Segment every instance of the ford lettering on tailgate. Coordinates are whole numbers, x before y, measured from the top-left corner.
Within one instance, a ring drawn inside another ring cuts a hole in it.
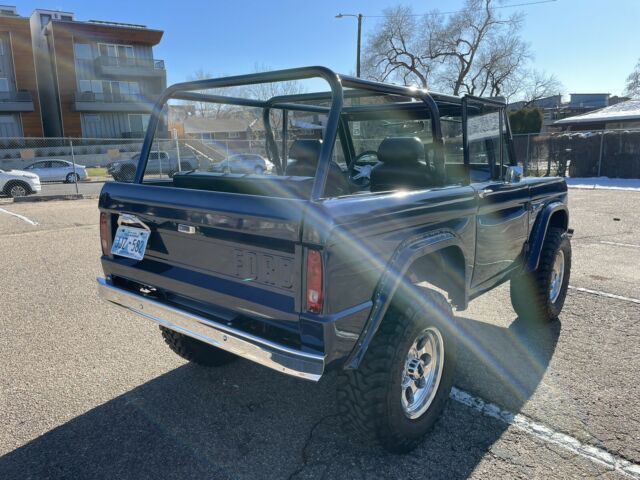
[[[256,252],[240,249],[234,249],[235,261],[235,275],[240,278],[246,281],[254,281],[258,283],[264,284],[286,289],[291,289],[293,285],[292,281],[293,269],[293,259],[291,258]]]

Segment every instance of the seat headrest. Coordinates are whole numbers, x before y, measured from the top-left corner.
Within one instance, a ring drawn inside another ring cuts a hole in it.
[[[312,139],[297,139],[292,144],[288,152],[289,158],[294,159],[300,163],[316,165],[318,161],[322,144],[322,140]]]
[[[419,160],[425,153],[422,141],[417,137],[398,137],[394,138],[387,138],[382,141],[378,148],[377,153],[378,160],[386,164],[393,164],[397,165],[418,163]]]

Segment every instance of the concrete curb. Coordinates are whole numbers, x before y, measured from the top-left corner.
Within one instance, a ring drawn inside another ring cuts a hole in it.
[[[94,199],[99,198],[99,194],[69,194],[65,195],[58,195],[36,196],[29,196],[14,198],[13,201],[15,203],[28,203],[41,202],[52,201],[71,200]]]

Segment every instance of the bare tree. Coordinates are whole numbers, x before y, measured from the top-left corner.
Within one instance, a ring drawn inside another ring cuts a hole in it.
[[[420,27],[410,7],[400,6],[385,10],[384,20],[378,31],[369,38],[369,42],[365,45],[364,66],[364,75],[382,82],[391,79],[399,80],[406,84],[417,83],[424,88],[428,88],[431,60],[428,50],[429,45],[424,45],[418,33]],[[438,27],[437,22],[433,27]]]
[[[626,82],[625,94],[631,97],[640,98],[640,59],[634,69],[632,73],[627,77]]]
[[[497,14],[492,0],[467,0],[462,10],[447,17],[434,10],[420,18],[415,16],[410,7],[397,7],[386,10],[384,19],[365,45],[365,75],[380,80],[394,80],[407,84],[416,83],[423,88],[437,88],[458,95],[465,93],[482,96],[492,96],[503,95],[505,87],[522,72],[531,58],[529,47],[520,37],[523,17],[519,12],[504,18]]]
[[[247,86],[245,90],[246,95],[252,98],[260,100],[267,100],[273,97],[287,95],[294,95],[306,92],[306,89],[300,81],[292,80],[290,81],[285,81],[266,83],[260,83]],[[270,122],[273,129],[277,131],[282,127],[282,113],[273,109],[270,113]],[[254,72],[256,73],[272,71],[272,68],[263,64],[256,63],[254,67]],[[261,119],[262,111],[254,113]]]
[[[220,118],[224,118],[229,116],[237,110],[234,106],[202,101],[195,101],[186,103],[194,105],[195,115],[201,117]],[[198,91],[198,93],[217,95],[234,95],[239,93],[241,89],[235,88],[219,88],[217,89],[206,89]],[[193,81],[215,78],[212,74],[200,68],[192,74],[188,76],[187,81]]]

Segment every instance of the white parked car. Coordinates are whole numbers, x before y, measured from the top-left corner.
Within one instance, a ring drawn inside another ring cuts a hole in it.
[[[58,182],[75,183],[73,182],[84,180],[88,177],[85,166],[76,164],[75,169],[72,162],[66,160],[54,159],[52,160],[45,160],[36,162],[26,167],[25,170],[37,174],[42,182]]]
[[[0,170],[0,192],[13,198],[25,196],[34,193],[41,192],[41,187],[40,180],[37,174],[19,170],[14,170],[8,171]]]

